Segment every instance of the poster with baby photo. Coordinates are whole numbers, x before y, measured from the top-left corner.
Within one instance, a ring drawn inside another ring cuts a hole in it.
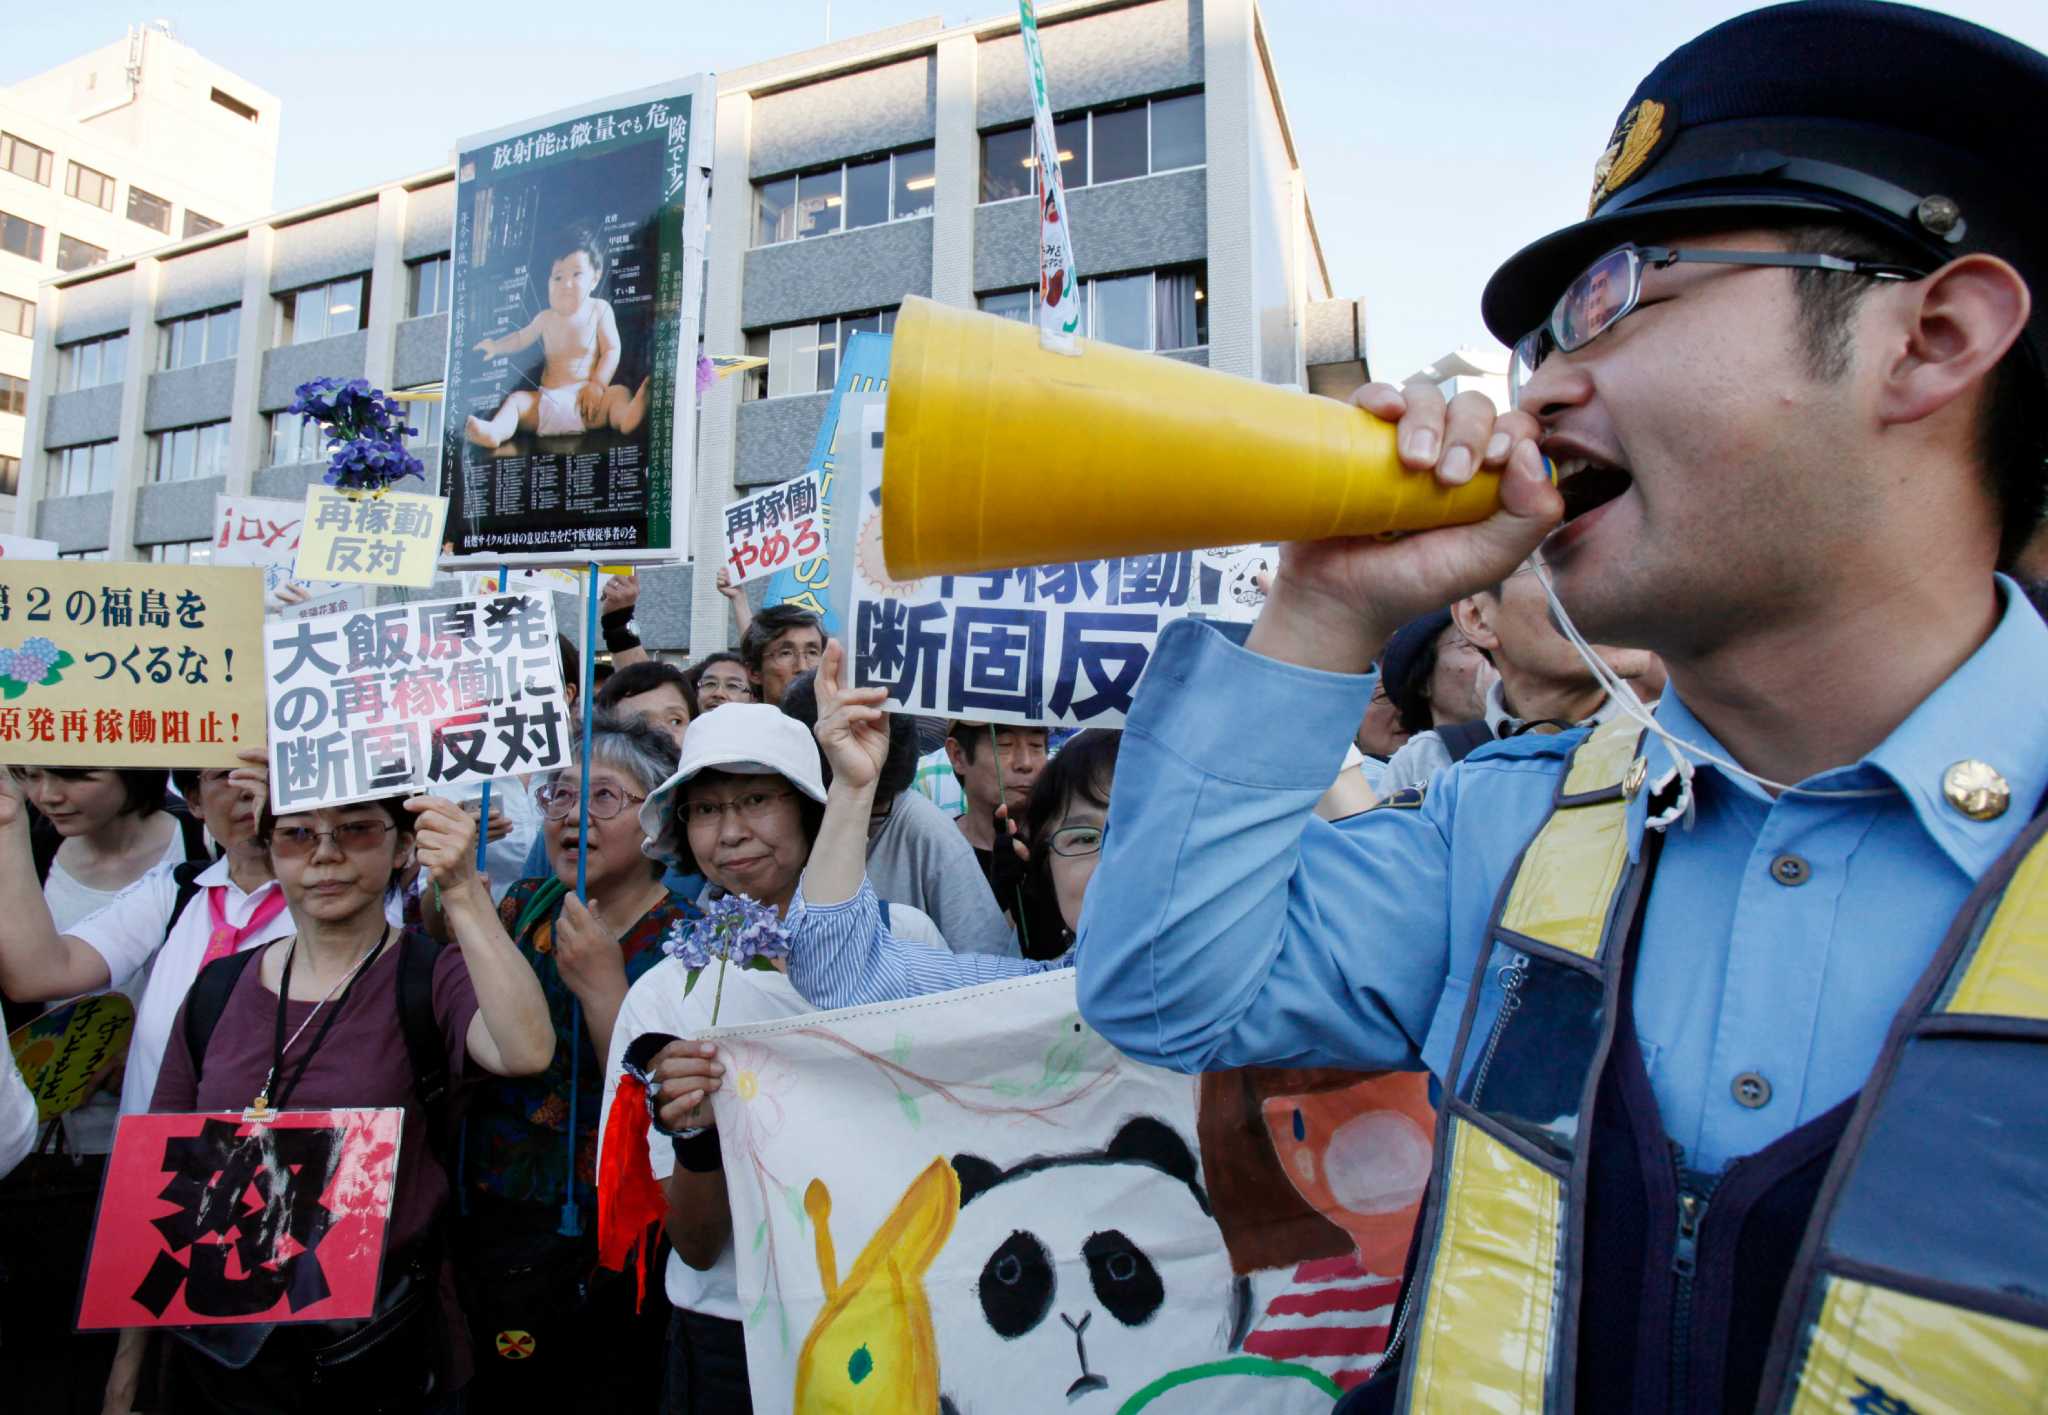
[[[444,555],[530,565],[673,558],[688,526],[695,437],[695,366],[713,105],[710,81],[698,76],[467,138],[459,145],[441,490],[450,500]]]

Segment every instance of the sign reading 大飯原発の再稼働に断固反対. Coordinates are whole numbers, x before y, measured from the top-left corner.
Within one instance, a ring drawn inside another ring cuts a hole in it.
[[[454,558],[516,564],[672,560],[687,551],[696,434],[696,362],[714,102],[712,81],[696,76],[464,138],[458,145],[444,430],[439,459],[441,490],[450,500],[446,553]]]
[[[566,762],[575,725],[564,695],[551,594],[540,593],[421,602],[293,621],[270,621],[263,627],[271,801],[278,814],[415,791],[429,791],[560,767]]]

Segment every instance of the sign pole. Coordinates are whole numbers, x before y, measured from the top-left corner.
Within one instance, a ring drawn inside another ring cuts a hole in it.
[[[591,749],[594,712],[594,676],[601,566],[595,560],[589,563],[585,595],[585,631],[581,664],[580,704],[582,716],[577,871],[577,897],[588,905],[587,883]],[[575,1157],[581,1046],[581,1010],[579,1002],[572,1006],[571,1067],[565,1188],[559,1232],[568,1237],[580,1236],[584,1228],[575,1195]]]
[[[476,868],[480,875],[486,875],[492,786],[488,780],[482,785],[478,821],[479,834],[476,853]],[[500,564],[498,586],[500,595],[508,592],[509,566]]]

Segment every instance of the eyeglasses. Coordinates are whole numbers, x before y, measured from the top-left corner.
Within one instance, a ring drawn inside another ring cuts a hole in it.
[[[1106,824],[1101,826],[1093,825],[1074,825],[1061,827],[1053,832],[1050,838],[1050,847],[1054,854],[1071,858],[1095,855],[1099,852],[1106,830]]]
[[[1687,263],[1823,270],[1885,281],[1908,281],[1923,278],[1926,272],[1911,267],[1808,252],[1742,251],[1622,245],[1600,256],[1571,282],[1544,323],[1517,341],[1509,367],[1510,405],[1519,407],[1522,391],[1551,351],[1575,352],[1637,309],[1645,270]]]
[[[773,792],[748,792],[729,801],[693,800],[685,802],[682,807],[683,816],[689,825],[706,824],[722,821],[728,811],[735,811],[744,821],[757,822],[766,817],[775,802],[791,797],[794,793],[787,790]]]
[[[536,789],[535,798],[548,820],[564,819],[576,810],[581,794],[576,786],[549,782]],[[616,817],[632,803],[643,802],[647,797],[619,791],[609,786],[600,785],[592,790],[589,797],[589,816],[595,820],[609,820]]]
[[[315,854],[322,839],[332,839],[341,851],[352,854],[366,853],[380,849],[385,836],[395,828],[390,820],[358,819],[343,822],[331,830],[318,830],[308,826],[280,825],[272,830],[270,838],[271,851],[280,858],[299,859]]]
[[[770,649],[764,655],[766,660],[784,667],[800,663],[807,668],[821,662],[823,651],[821,646],[810,644],[798,645],[785,642]]]

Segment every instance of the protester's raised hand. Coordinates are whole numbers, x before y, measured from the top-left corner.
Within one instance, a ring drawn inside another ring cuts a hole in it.
[[[27,824],[28,808],[23,786],[10,769],[0,768],[0,831]]]
[[[229,781],[240,793],[251,812],[259,817],[268,800],[268,759],[266,748],[243,748],[236,756],[244,765],[230,770]]]
[[[730,600],[744,598],[746,592],[744,584],[736,584],[732,581],[730,568],[721,566],[717,578],[717,592]]]
[[[640,590],[636,573],[610,576],[601,588],[600,611],[607,614],[620,609],[630,608],[636,605]]]
[[[445,894],[479,882],[475,864],[477,831],[475,817],[459,804],[438,796],[414,796],[403,802],[406,809],[414,813],[414,846],[418,863]]]
[[[657,1080],[659,1091],[657,1109],[662,1126],[671,1131],[699,1128],[714,1124],[709,1099],[720,1087],[725,1067],[715,1060],[716,1049],[712,1043],[680,1040],[667,1044],[654,1058],[649,1071]]]
[[[552,945],[556,963],[571,991],[586,1002],[599,996],[622,1000],[627,990],[624,956],[620,948],[618,936],[604,916],[600,906],[588,905],[573,893],[565,896],[552,932]]]
[[[1527,412],[1496,413],[1488,399],[1468,391],[1447,403],[1435,385],[1414,382],[1402,388],[1370,383],[1353,394],[1353,401],[1371,414],[1396,424],[1401,463],[1412,471],[1427,471],[1446,487],[1464,483],[1484,467],[1501,471],[1501,507],[1485,521],[1406,535],[1390,541],[1361,537],[1291,543],[1281,548],[1280,572],[1249,646],[1289,662],[1353,672],[1363,670],[1386,638],[1403,623],[1507,577],[1528,557],[1563,516],[1563,500],[1550,484],[1536,440],[1542,429]]]
[[[853,788],[870,788],[877,780],[889,749],[888,714],[880,707],[887,697],[886,688],[856,688],[844,686],[845,656],[842,640],[830,640],[816,673],[815,688],[818,716],[815,735],[836,779]]]

